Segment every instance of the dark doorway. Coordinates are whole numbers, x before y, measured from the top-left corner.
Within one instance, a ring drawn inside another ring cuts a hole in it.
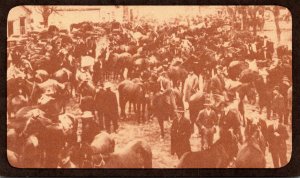
[[[10,37],[13,33],[13,21],[8,21],[8,37]]]

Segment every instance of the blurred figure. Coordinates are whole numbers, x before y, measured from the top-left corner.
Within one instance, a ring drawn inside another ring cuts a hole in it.
[[[100,125],[99,126],[100,130],[103,130],[104,128],[104,112],[105,102],[104,104],[105,91],[103,87],[104,87],[103,84],[99,83],[98,82],[98,86],[96,90],[96,94],[94,103],[95,103],[96,122]]]
[[[217,122],[218,120],[217,115],[214,110],[213,111],[211,107],[212,105],[212,101],[208,99],[206,99],[204,105],[205,105],[205,109],[201,110],[198,115],[196,122],[196,124],[198,127],[199,132],[201,136],[201,142],[202,150],[206,149],[205,148],[209,149],[213,143],[214,134],[216,133],[216,128]]]
[[[189,140],[191,136],[192,133],[190,121],[188,119],[184,118],[184,109],[180,107],[176,111],[177,116],[174,120],[171,127],[171,153],[172,155],[176,154],[178,157],[179,160],[185,152],[187,152],[191,151],[191,148]]]
[[[273,90],[272,107],[273,114],[278,114],[280,124],[281,123],[283,123],[283,120],[285,108],[286,106],[285,107],[284,97],[280,94],[279,89],[278,85],[277,87],[276,85]]]
[[[104,84],[104,88],[105,90],[103,103],[105,103],[103,109],[105,120],[105,128],[108,133],[111,133],[111,122],[113,125],[113,132],[117,132],[118,126],[118,120],[119,116],[118,111],[118,106],[116,94],[111,90],[112,86],[112,83],[108,82]]]
[[[287,146],[286,141],[289,137],[287,130],[285,126],[279,122],[279,118],[278,114],[274,114],[273,117],[273,124],[268,127],[267,136],[267,140],[269,144],[269,150],[272,156],[273,164],[275,168],[277,168],[285,166],[287,163]]]
[[[283,96],[284,102],[284,114],[283,112],[284,121],[283,121],[286,126],[288,123],[289,112],[288,109],[288,89],[289,89],[291,85],[290,86],[290,82],[287,76],[284,76],[281,83],[279,85],[279,90],[282,96]]]

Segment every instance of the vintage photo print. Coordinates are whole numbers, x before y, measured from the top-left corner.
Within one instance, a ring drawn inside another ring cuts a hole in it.
[[[173,6],[98,6],[24,5],[19,5],[10,10],[7,17],[7,113],[7,160],[13,168],[89,168],[93,169],[114,168],[282,168],[290,162],[292,150],[292,19],[292,15],[286,7],[274,5],[227,5],[211,6],[207,5]]]

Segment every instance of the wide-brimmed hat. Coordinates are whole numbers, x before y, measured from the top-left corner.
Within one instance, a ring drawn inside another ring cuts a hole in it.
[[[84,111],[81,116],[83,118],[93,118],[94,116],[91,111]]]
[[[175,110],[175,112],[180,113],[184,113],[185,111],[183,107],[177,107]]]

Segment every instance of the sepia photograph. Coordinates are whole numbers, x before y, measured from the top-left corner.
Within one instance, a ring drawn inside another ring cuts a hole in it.
[[[292,150],[292,19],[290,11],[282,6],[268,5],[212,6],[206,5],[172,6],[78,6],[25,5],[12,8],[7,15],[7,109],[6,113],[7,131],[7,160],[13,168],[91,168],[96,169],[117,168],[282,168],[290,162]]]

